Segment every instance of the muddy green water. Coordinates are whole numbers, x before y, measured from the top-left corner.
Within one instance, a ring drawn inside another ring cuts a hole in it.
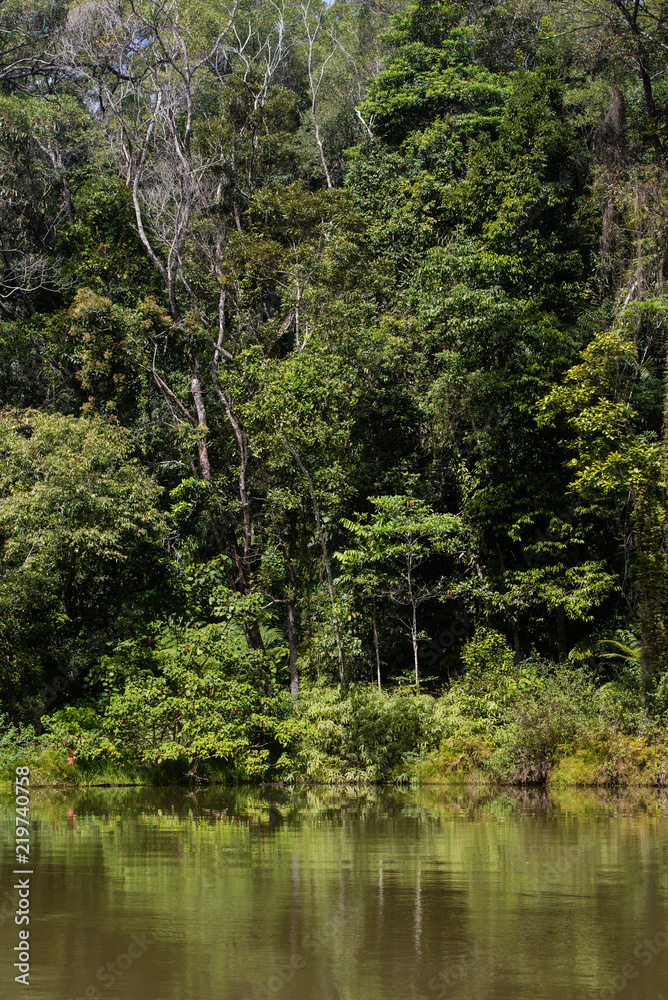
[[[0,900],[0,997],[48,1000],[355,1000],[575,1000],[612,998],[668,1000],[668,800],[651,794],[475,792],[463,788],[410,791],[263,788],[248,790],[95,789],[83,792],[33,791],[30,893],[30,987],[14,982],[17,942],[13,802],[0,795],[2,859]]]

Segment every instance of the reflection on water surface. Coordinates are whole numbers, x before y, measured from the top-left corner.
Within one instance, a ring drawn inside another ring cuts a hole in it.
[[[668,799],[650,793],[475,791],[462,787],[414,790],[265,788],[247,790],[119,789],[33,792],[31,907],[31,1000],[270,1000],[566,1000],[617,997],[627,1000],[668,1000]],[[25,987],[14,982],[12,949],[19,939],[13,920],[0,918],[0,985],[2,998],[25,996]],[[1,897],[13,888],[13,800],[0,796],[0,832],[3,844]]]

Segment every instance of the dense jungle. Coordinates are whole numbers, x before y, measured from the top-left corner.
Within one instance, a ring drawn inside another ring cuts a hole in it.
[[[664,784],[668,779],[668,410],[666,395],[668,311],[668,4],[663,0],[334,0],[0,0],[0,774],[30,758],[35,781],[496,781]]]

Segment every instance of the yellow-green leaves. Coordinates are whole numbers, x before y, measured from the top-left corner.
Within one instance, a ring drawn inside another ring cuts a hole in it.
[[[139,539],[153,537],[164,528],[164,521],[156,506],[160,489],[132,456],[132,438],[128,432],[116,425],[94,420],[30,411],[21,413],[2,411],[0,415],[0,446],[4,455],[0,477],[0,530],[2,534],[2,569],[6,585],[17,576],[38,574],[53,578],[59,576],[63,560],[67,563],[73,553],[92,572],[89,558],[122,562]]]

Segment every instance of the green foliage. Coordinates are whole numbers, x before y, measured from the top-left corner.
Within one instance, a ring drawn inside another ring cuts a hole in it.
[[[597,689],[589,672],[581,668],[562,668],[535,655],[515,665],[511,652],[499,634],[486,630],[467,645],[464,654],[470,669],[442,696],[443,741],[427,765],[426,772],[433,781],[455,772],[474,773],[488,780],[525,783],[543,783],[572,766],[561,763],[591,753],[597,758],[626,734],[637,730],[640,712],[638,696],[622,685],[611,682]]]
[[[348,572],[344,577],[367,590],[371,595],[389,598],[393,604],[404,611],[397,612],[400,620],[410,633],[413,649],[415,685],[419,687],[418,652],[418,608],[431,599],[444,596],[445,588],[442,581],[432,582],[420,570],[428,560],[441,553],[462,555],[461,521],[454,515],[436,513],[423,501],[409,494],[399,496],[370,497],[369,501],[375,509],[373,515],[355,522],[344,519],[342,523],[360,545],[360,549],[350,549],[337,553],[338,560]]]
[[[17,766],[30,766],[32,786],[72,783],[75,779],[75,769],[69,760],[66,747],[58,744],[47,734],[37,735],[35,727],[31,725],[14,726],[5,714],[0,719],[0,781],[10,783],[15,779]]]
[[[3,562],[16,580],[26,577],[48,577],[62,560],[73,553],[84,560],[95,559],[121,561],[127,558],[127,546],[147,538],[164,523],[154,507],[160,491],[131,456],[133,442],[128,432],[114,424],[24,411],[21,415],[5,412],[0,415],[0,431],[4,461],[0,484],[0,520],[3,542]]]
[[[139,238],[132,226],[132,208],[130,194],[107,163],[101,163],[98,170],[89,170],[77,191],[77,200],[82,209],[68,226],[61,229],[57,235],[56,251],[62,263],[65,283],[72,284],[75,290],[87,289],[99,296],[110,298],[116,305],[134,308],[145,295],[160,296],[160,289],[149,263],[145,258]]]
[[[532,683],[531,673],[526,674],[526,667],[517,665],[512,651],[503,636],[493,629],[478,628],[473,638],[466,642],[462,654],[465,670],[463,686],[470,696],[472,707],[482,715],[493,715],[504,707],[521,690]]]
[[[510,706],[503,728],[498,735],[498,743],[485,765],[502,780],[529,782],[543,782],[547,779],[552,765],[563,755],[573,748],[591,745],[605,729],[605,724],[596,709],[594,686],[583,672],[543,672],[536,689],[520,694]]]
[[[303,723],[305,747],[305,768],[303,775],[306,779],[329,783],[348,781],[357,782],[398,781],[412,776],[414,762],[437,746],[442,732],[434,699],[426,695],[416,695],[408,691],[379,692],[374,686],[353,685],[345,696],[334,688],[315,687],[300,697],[297,710]]]
[[[667,515],[663,448],[652,432],[643,427],[638,414],[631,404],[634,382],[644,377],[635,345],[621,330],[598,335],[582,353],[582,362],[567,373],[563,386],[553,390],[542,405],[546,416],[564,413],[574,433],[571,447],[575,454],[568,466],[575,471],[572,488],[589,508],[599,514],[612,513],[621,502],[631,502],[631,529],[636,552],[636,580],[643,637],[644,686],[649,689],[665,668],[668,645],[665,614],[668,607],[668,583],[664,536]]]
[[[225,621],[221,624],[181,626],[167,624],[154,628],[151,635],[118,644],[112,655],[103,657],[87,680],[96,700],[83,708],[67,707],[42,720],[54,740],[66,746],[84,773],[115,763],[133,768],[148,777],[167,773],[173,778],[204,778],[213,774],[233,780],[282,777],[296,765],[300,740],[289,695],[274,688],[265,661],[275,649],[264,655],[250,651],[241,635]]]
[[[480,130],[494,128],[496,111],[503,95],[504,82],[474,62],[470,33],[462,24],[466,13],[465,4],[445,2],[420,2],[411,4],[395,19],[392,32],[386,36],[392,53],[386,66],[374,80],[362,114],[373,116],[375,128],[382,137],[395,146],[423,128],[426,122],[447,121],[450,133],[447,142],[452,152],[463,156],[467,138],[479,134]],[[447,156],[447,146],[439,152]],[[442,130],[441,141],[447,138]]]
[[[136,310],[132,311],[114,304],[111,300],[97,295],[87,288],[79,288],[67,315],[67,333],[70,355],[77,365],[77,378],[88,399],[82,408],[84,413],[90,411],[117,417],[126,424],[138,421],[141,396],[141,381],[145,347],[168,326],[168,315],[151,299],[142,301]]]
[[[42,671],[46,680],[56,665],[69,672],[76,642],[86,644],[114,610],[123,572],[136,573],[143,560],[150,563],[152,549],[166,525],[157,505],[161,490],[132,455],[132,436],[116,424],[27,410],[20,414],[4,410],[0,415],[0,438],[4,458],[0,475],[0,598],[3,699],[8,706],[20,704],[17,694],[36,696],[35,686]]]
[[[668,707],[668,551],[666,353],[668,66],[665,4],[606,2],[594,19],[590,3],[415,1],[406,5],[244,2],[228,9],[207,0],[181,5],[178,19],[155,0],[68,5],[5,0],[0,6],[0,536],[0,709],[56,735],[14,730],[7,740],[60,766],[63,744],[75,749],[75,774],[138,770],[161,778],[223,775],[233,780],[305,774],[363,779],[472,768],[505,779],[543,780],[549,771],[620,774]],[[419,675],[420,645],[429,639],[436,700],[377,694],[354,682],[373,675],[378,684]],[[347,694],[317,687],[336,677]],[[299,676],[314,686],[300,702]]]

